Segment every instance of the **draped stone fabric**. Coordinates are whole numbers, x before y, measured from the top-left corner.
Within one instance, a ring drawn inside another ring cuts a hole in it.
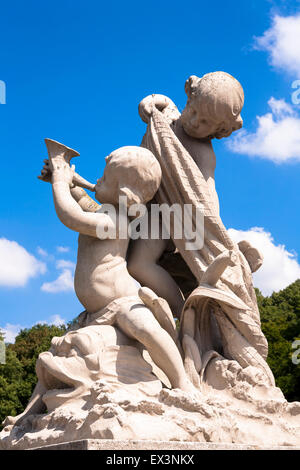
[[[244,308],[238,308],[233,305],[229,306],[220,299],[211,300],[209,312],[213,311],[220,330],[225,354],[231,358],[237,360],[243,367],[256,364],[266,372],[269,378],[273,383],[273,376],[265,361],[268,350],[267,342],[260,328],[260,317],[252,280],[252,274],[248,263],[238,246],[230,237],[214,205],[209,187],[200,170],[191,156],[178,139],[163,114],[153,105],[146,133],[143,140],[142,145],[149,149],[155,155],[159,162],[162,170],[162,182],[155,197],[156,203],[172,205],[176,203],[181,205],[190,204],[196,208],[201,208],[204,215],[204,243],[202,249],[185,250],[187,240],[184,235],[180,239],[174,238],[174,227],[171,221],[170,234],[177,249],[200,286],[202,276],[206,269],[220,253],[230,249],[236,252],[238,261],[234,266],[228,266],[216,285],[219,291],[226,291],[242,301]],[[252,360],[242,359],[242,352],[245,348],[252,352]],[[194,213],[192,217],[193,231],[197,230]],[[192,294],[185,304],[189,306],[196,294]],[[199,349],[203,352],[203,345],[198,344]],[[219,307],[221,307],[222,315],[220,315]],[[231,343],[235,337],[235,345]],[[208,293],[206,299],[211,299]]]

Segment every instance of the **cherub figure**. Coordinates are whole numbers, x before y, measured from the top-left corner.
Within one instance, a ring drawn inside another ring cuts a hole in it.
[[[224,72],[215,72],[207,74],[200,78],[192,76],[186,81],[185,88],[188,99],[185,107],[181,115],[172,101],[164,95],[151,95],[142,100],[139,106],[139,112],[144,122],[148,123],[154,106],[164,114],[175,135],[193,158],[208,184],[210,190],[216,213],[219,214],[219,201],[215,186],[215,176],[216,158],[211,142],[213,138],[219,139],[230,136],[232,132],[241,129],[243,122],[240,114],[244,103],[244,95],[242,87],[235,78]],[[139,281],[141,285],[146,286],[153,290],[157,295],[166,299],[175,315],[179,318],[183,305],[183,296],[173,278],[157,263],[164,252],[170,249],[170,241],[165,239],[153,240],[149,238],[146,240],[140,239],[133,242],[129,252],[128,269],[132,276]],[[143,139],[142,146],[146,145]]]
[[[51,180],[55,207],[58,216],[62,223],[72,230],[79,232],[78,255],[75,276],[75,290],[79,300],[93,318],[95,324],[114,324],[131,338],[137,340],[145,346],[153,360],[165,373],[169,379],[172,387],[190,391],[192,386],[187,379],[179,350],[170,336],[159,324],[151,312],[141,301],[138,294],[139,287],[127,270],[126,257],[129,239],[118,236],[118,229],[116,239],[107,238],[105,234],[117,222],[104,212],[84,212],[72,195],[70,189],[75,171],[67,164],[52,158],[50,164],[52,172]],[[145,204],[153,198],[159,186],[161,178],[161,170],[159,164],[151,152],[141,147],[123,147],[106,156],[106,166],[102,177],[95,186],[95,197],[99,202],[114,205],[118,218],[119,196],[126,196],[128,208],[133,204]]]
[[[75,276],[75,290],[79,300],[88,312],[89,325],[115,325],[131,339],[139,341],[148,351],[153,361],[167,376],[173,388],[178,388],[184,391],[195,392],[195,388],[189,380],[185,371],[183,361],[174,337],[161,326],[148,306],[147,294],[139,297],[139,286],[127,271],[126,254],[130,238],[118,237],[118,229],[115,225],[118,218],[120,196],[126,196],[128,207],[134,204],[146,204],[155,195],[161,180],[161,168],[155,157],[149,150],[139,147],[123,147],[106,156],[106,165],[103,175],[94,186],[95,196],[99,202],[115,206],[116,218],[98,210],[99,206],[80,188],[73,185],[75,167],[55,157],[45,161],[40,179],[52,183],[53,196],[56,212],[62,223],[72,230],[79,232],[78,255]],[[39,380],[26,410],[19,416],[7,418],[3,424],[7,425],[20,424],[23,419],[34,413],[40,413],[44,408],[42,397],[46,390],[45,385]],[[49,354],[43,353],[37,363],[38,369]],[[105,233],[117,233],[117,238],[106,238]],[[76,334],[71,337],[76,342],[80,335]],[[54,346],[56,340],[52,340]]]

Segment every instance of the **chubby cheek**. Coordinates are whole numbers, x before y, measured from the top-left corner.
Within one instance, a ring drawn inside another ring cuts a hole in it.
[[[197,128],[201,127],[202,129],[203,125],[201,122],[201,118],[196,111],[191,111],[189,117],[189,121],[192,127]]]
[[[195,126],[195,131],[200,139],[201,138],[207,137],[213,135],[217,132],[218,126],[214,123],[210,122],[202,117],[199,117],[198,120],[197,124]]]
[[[205,124],[197,123],[194,124],[196,125],[190,125],[193,123],[190,123],[187,129],[188,133],[192,136],[196,138],[204,138],[210,135],[211,131],[210,127]]]
[[[184,116],[184,119],[182,120],[184,128],[193,132],[197,136],[201,137],[209,134],[210,132],[210,127],[209,123],[205,122],[206,121],[202,122],[203,118],[194,110],[193,109],[189,109]]]
[[[95,196],[97,200],[101,202],[106,202],[104,201],[105,195],[105,191],[103,191],[103,187],[98,186],[97,188],[96,186]]]
[[[104,183],[97,189],[97,190],[95,194],[96,199],[100,202],[103,203],[114,204],[116,198],[112,187],[110,187]]]
[[[198,120],[197,114],[191,107],[187,107],[183,110],[182,115],[182,120],[185,124],[187,126],[191,125],[193,123]]]

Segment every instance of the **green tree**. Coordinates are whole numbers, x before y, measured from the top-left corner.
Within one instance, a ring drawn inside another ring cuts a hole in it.
[[[0,424],[7,415],[15,415],[20,413],[23,411],[24,407],[20,399],[24,388],[23,372],[22,365],[12,350],[8,349],[6,352],[6,364],[0,364]]]
[[[4,337],[4,333],[0,328],[0,364],[4,362],[5,360],[5,348]]]
[[[38,324],[29,329],[22,330],[17,337],[14,344],[8,344],[6,350],[6,363],[0,365],[0,423],[8,415],[14,416],[22,412],[26,406],[30,398],[37,381],[35,370],[36,361],[40,353],[49,349],[51,340],[54,336],[62,336],[66,331],[66,326],[51,326],[44,324]]]
[[[276,385],[281,388],[286,397],[289,401],[300,400],[300,365],[292,363],[292,355],[293,353],[292,344],[296,339],[300,339],[300,280],[298,280],[285,289],[273,294],[269,297],[264,297],[257,289],[257,298],[261,316],[262,329],[268,341],[269,347],[269,352],[267,361],[275,377]]]

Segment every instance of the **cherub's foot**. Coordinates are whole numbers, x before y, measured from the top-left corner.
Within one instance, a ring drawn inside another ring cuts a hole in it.
[[[190,380],[186,379],[180,384],[179,388],[183,391],[194,395],[199,395],[200,393],[200,391],[194,386]]]
[[[2,421],[2,426],[5,428],[9,426],[10,427],[12,427],[17,424],[20,424],[22,420],[24,417],[23,413],[16,416],[7,416],[3,422]]]

